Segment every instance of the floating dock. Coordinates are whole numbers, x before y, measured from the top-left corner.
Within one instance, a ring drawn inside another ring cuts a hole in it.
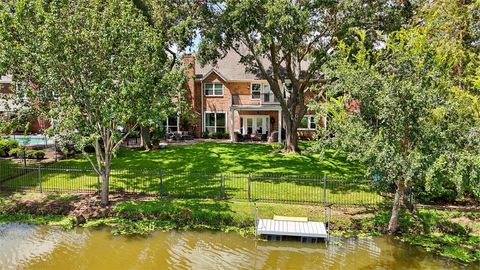
[[[256,219],[255,225],[256,231],[256,236],[264,236],[268,239],[274,239],[281,240],[285,237],[299,237],[304,242],[316,242],[320,239],[324,239],[328,242],[328,230],[323,222],[318,222],[308,221],[308,218],[302,217],[296,217],[274,216],[274,219]]]

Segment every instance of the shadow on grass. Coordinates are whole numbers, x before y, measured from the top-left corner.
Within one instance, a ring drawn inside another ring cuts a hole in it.
[[[329,174],[327,189],[333,194],[345,194],[351,192],[371,192],[371,185],[354,181],[330,181],[331,175],[348,179],[354,179],[359,177],[362,171],[360,166],[347,161],[344,156],[334,155],[334,151],[327,151],[322,162],[315,154],[302,155],[277,153],[277,145],[263,144],[237,144],[210,142],[205,142],[187,146],[168,146],[166,150],[144,151],[121,150],[114,159],[110,184],[112,191],[158,194],[175,197],[190,197],[217,198],[222,196],[247,198],[248,178],[250,173],[252,186],[261,185],[256,190],[268,194],[279,190],[296,193],[307,191],[313,193],[323,189],[323,174]],[[76,189],[97,190],[97,177],[86,161],[77,158],[62,161],[42,171],[42,184],[45,189],[69,190]],[[38,173],[33,171],[20,177],[8,181],[5,186],[16,187],[38,187]]]

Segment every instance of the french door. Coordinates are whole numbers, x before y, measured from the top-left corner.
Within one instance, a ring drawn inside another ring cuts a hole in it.
[[[255,133],[262,134],[268,134],[269,132],[269,116],[260,116],[257,115],[253,116],[241,116],[242,120],[241,122],[242,124],[241,128],[242,134],[251,134]]]

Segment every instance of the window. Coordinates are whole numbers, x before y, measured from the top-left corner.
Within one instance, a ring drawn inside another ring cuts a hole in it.
[[[176,115],[171,117],[167,117],[169,118],[165,121],[164,122],[164,127],[166,128],[166,132],[169,133],[176,132],[180,131],[178,130],[177,121],[178,123]]]
[[[284,84],[283,95],[284,99],[285,99],[290,96],[291,93],[293,89],[293,87],[292,83],[286,83]]]
[[[221,132],[225,133],[226,131],[226,113],[222,112],[220,113],[206,112],[205,115],[205,130],[209,132]]]
[[[264,85],[264,90],[263,92],[264,96],[264,100],[262,101],[266,102],[270,102],[270,100],[271,90],[269,85]]]
[[[251,99],[260,99],[262,84],[258,83],[252,83],[251,86]]]
[[[204,86],[205,95],[208,96],[223,96],[223,84],[219,83],[205,83]]]
[[[291,93],[293,89],[293,84],[291,83],[285,83],[284,86],[285,90],[289,93]]]
[[[299,128],[300,129],[312,130],[316,129],[316,127],[315,116],[311,115],[308,115],[304,116],[300,123]]]

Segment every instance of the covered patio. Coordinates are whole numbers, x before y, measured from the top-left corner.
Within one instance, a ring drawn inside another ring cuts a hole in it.
[[[272,138],[272,135],[276,137],[276,141],[281,142],[282,140],[282,108],[278,105],[233,105],[230,109],[230,140],[232,143],[237,141],[237,134],[244,136],[248,139],[253,140],[256,138]],[[238,114],[238,121],[236,122],[235,115]]]

